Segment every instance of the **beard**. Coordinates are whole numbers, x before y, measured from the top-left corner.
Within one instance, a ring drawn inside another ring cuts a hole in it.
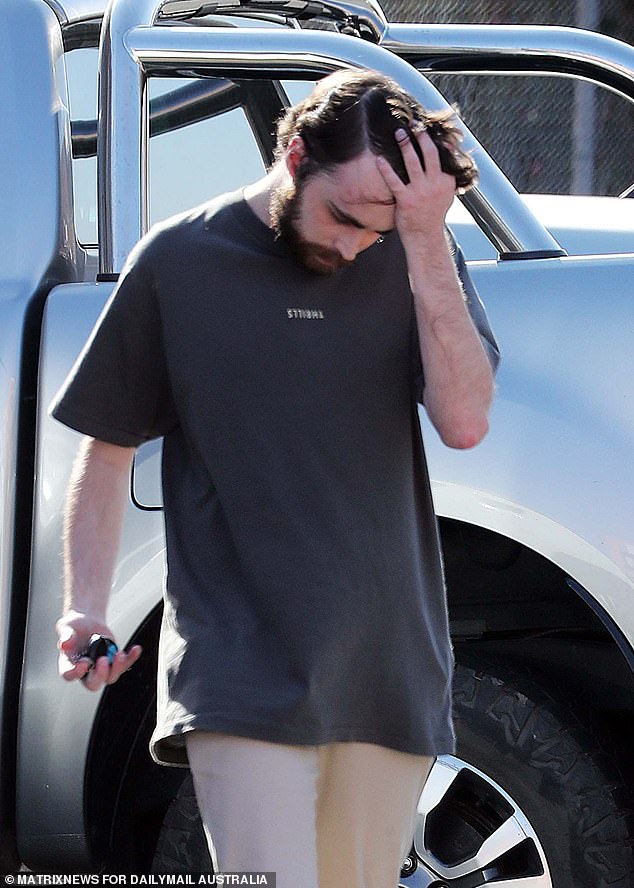
[[[303,191],[305,180],[299,178],[293,183],[277,186],[271,195],[270,208],[270,216],[272,225],[277,237],[283,240],[294,259],[315,274],[328,275],[350,264],[352,260],[346,260],[338,251],[322,246],[303,237],[299,230]]]

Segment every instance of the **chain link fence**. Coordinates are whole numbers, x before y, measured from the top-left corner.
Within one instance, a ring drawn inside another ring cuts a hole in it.
[[[600,87],[564,77],[442,74],[430,78],[452,104],[456,106],[464,120],[520,191],[540,193],[619,194],[634,181],[634,104]],[[584,27],[634,44],[634,3],[630,0],[536,0],[529,4],[522,0],[384,0],[383,6],[389,19],[393,21],[426,23],[551,25]]]

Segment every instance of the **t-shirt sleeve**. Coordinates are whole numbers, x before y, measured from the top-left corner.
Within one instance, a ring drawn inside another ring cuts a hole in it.
[[[490,325],[486,311],[468,270],[463,253],[450,230],[446,231],[456,268],[462,287],[466,304],[473,321],[479,334],[494,373],[497,369],[500,361],[500,353],[498,345]],[[414,336],[413,352],[414,356],[414,374],[416,399],[423,404],[424,380],[424,370],[421,363],[418,335],[415,316],[413,316]]]
[[[137,247],[132,253],[110,298],[77,361],[50,408],[52,416],[72,428],[92,437],[123,446],[137,446],[146,441],[163,435],[177,423],[170,390],[155,281],[144,257],[142,247]]]

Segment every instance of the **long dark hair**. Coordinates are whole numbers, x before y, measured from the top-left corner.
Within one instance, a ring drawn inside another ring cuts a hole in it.
[[[345,69],[320,81],[308,97],[288,110],[278,123],[276,157],[281,159],[293,136],[298,135],[302,138],[306,152],[298,170],[299,178],[304,179],[317,170],[327,170],[353,159],[369,148],[374,154],[384,156],[402,180],[407,184],[408,178],[394,132],[401,127],[411,136],[413,127],[422,124],[438,148],[442,169],[455,177],[457,189],[466,189],[477,182],[477,168],[471,156],[460,148],[461,132],[455,125],[453,111],[429,113],[392,79],[373,71]],[[414,147],[421,155],[414,139]]]

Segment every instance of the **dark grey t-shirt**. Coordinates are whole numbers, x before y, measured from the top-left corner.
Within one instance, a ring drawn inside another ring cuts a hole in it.
[[[422,379],[413,307],[402,247],[395,232],[362,253],[352,265],[324,278],[311,273],[290,258],[286,247],[252,212],[239,194],[233,193],[156,228],[134,250],[80,362],[54,404],[53,416],[88,435],[125,446],[164,435],[163,474],[168,567],[159,667],[158,718],[151,749],[158,761],[186,763],[183,732],[198,728],[293,744],[318,744],[333,741],[371,742],[413,753],[432,755],[453,751],[450,693],[453,660],[438,539],[416,409]],[[497,351],[483,311],[458,255],[469,304],[493,360]]]

